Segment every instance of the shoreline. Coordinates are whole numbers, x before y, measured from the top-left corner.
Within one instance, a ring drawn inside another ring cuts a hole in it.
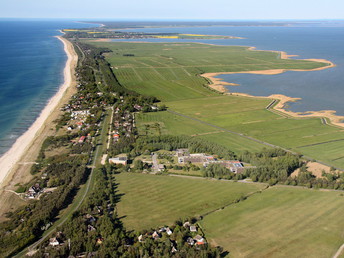
[[[336,110],[307,111],[303,112],[296,112],[290,111],[285,109],[287,103],[297,101],[302,99],[289,97],[281,94],[274,94],[267,96],[254,96],[249,94],[243,93],[231,92],[224,86],[239,86],[238,84],[226,82],[219,78],[214,77],[223,74],[236,74],[240,73],[253,74],[274,75],[283,73],[287,71],[317,71],[326,69],[331,68],[337,66],[329,60],[321,59],[300,59],[305,60],[323,63],[329,64],[323,67],[306,70],[302,69],[279,69],[261,70],[253,71],[233,72],[211,73],[205,73],[200,75],[210,81],[209,87],[219,92],[226,94],[256,98],[263,98],[274,99],[280,101],[272,108],[275,110],[283,113],[292,117],[299,118],[310,118],[314,117],[323,118],[328,118],[332,124],[340,127],[344,127],[344,116],[336,115]],[[296,55],[289,55],[285,52],[281,51],[270,51],[279,53],[281,59],[289,59],[289,57],[293,57]],[[249,47],[248,50],[255,51],[266,51],[264,50],[255,50],[255,47]]]
[[[0,188],[4,188],[13,178],[19,179],[24,175],[15,175],[15,168],[17,169],[20,162],[27,163],[31,163],[35,162],[37,156],[41,146],[33,148],[36,142],[43,142],[45,138],[51,130],[50,126],[52,121],[47,121],[53,114],[56,120],[55,113],[59,113],[59,108],[62,103],[61,103],[65,96],[67,91],[75,82],[73,77],[78,58],[73,46],[69,41],[59,36],[55,36],[64,44],[64,50],[67,56],[67,60],[64,69],[64,82],[59,88],[55,95],[48,100],[46,105],[39,116],[24,134],[19,137],[12,146],[0,159]],[[26,161],[27,156],[31,156]]]

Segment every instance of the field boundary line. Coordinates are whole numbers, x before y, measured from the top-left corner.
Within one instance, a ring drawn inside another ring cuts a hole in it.
[[[342,244],[336,253],[333,257],[334,258],[338,258],[341,254],[344,249],[344,244]]]

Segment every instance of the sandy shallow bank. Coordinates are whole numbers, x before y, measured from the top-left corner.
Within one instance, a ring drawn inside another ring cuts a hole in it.
[[[49,101],[39,116],[27,131],[17,139],[13,145],[0,159],[0,186],[2,187],[11,180],[13,179],[16,166],[18,162],[23,161],[25,156],[30,156],[31,152],[38,152],[40,147],[36,146],[33,148],[35,142],[39,140],[43,141],[47,133],[42,133],[48,126],[50,130],[51,121],[46,120],[51,116],[53,112],[59,112],[59,108],[67,90],[74,82],[74,70],[76,66],[78,57],[74,50],[73,45],[67,40],[60,36],[56,37],[64,43],[64,50],[66,53],[68,58],[64,70],[64,82],[60,87],[58,91]],[[25,163],[31,163],[35,161],[35,159],[28,162]],[[25,176],[23,175],[14,175],[17,176]]]
[[[290,116],[300,118],[315,117],[324,118],[328,118],[332,124],[337,126],[344,127],[344,116],[336,115],[336,111],[332,110],[311,111],[301,112],[293,112],[285,109],[288,102],[294,102],[302,99],[299,98],[294,98],[290,97],[280,94],[275,94],[268,96],[253,96],[248,94],[242,93],[230,93],[225,86],[238,86],[238,84],[230,83],[224,81],[220,78],[214,77],[223,74],[235,74],[239,73],[256,74],[273,75],[283,73],[287,71],[314,71],[326,69],[337,66],[330,61],[323,59],[302,59],[311,61],[325,63],[329,65],[322,67],[308,70],[296,69],[292,70],[284,69],[272,69],[268,70],[248,71],[239,72],[209,73],[205,73],[201,75],[211,81],[210,87],[220,92],[227,94],[250,97],[257,98],[265,98],[276,99],[280,101],[272,108],[278,111],[282,112]],[[287,59],[291,56],[284,52],[279,52],[282,59]],[[250,50],[254,50],[253,46]]]

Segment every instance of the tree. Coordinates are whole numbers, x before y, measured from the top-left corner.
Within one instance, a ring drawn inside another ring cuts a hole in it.
[[[133,166],[134,164],[134,169],[140,171],[142,171],[144,168],[144,164],[141,159],[137,159],[135,160]]]

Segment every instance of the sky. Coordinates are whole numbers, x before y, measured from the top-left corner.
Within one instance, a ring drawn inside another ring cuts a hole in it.
[[[81,19],[146,20],[240,20],[268,20],[299,19],[303,20],[316,19],[344,19],[344,0],[206,0],[125,0],[59,0],[55,1],[47,0],[0,0],[0,18],[74,18]]]

